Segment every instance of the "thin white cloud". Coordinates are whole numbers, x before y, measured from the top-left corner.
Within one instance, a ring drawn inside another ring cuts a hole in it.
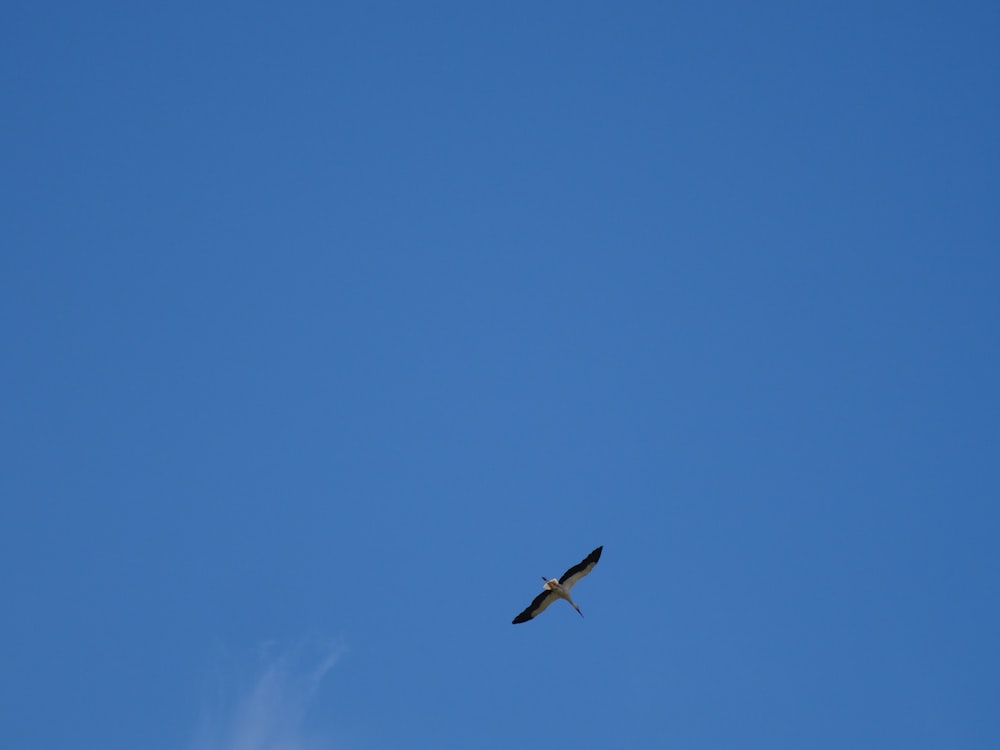
[[[261,646],[259,663],[251,678],[240,683],[220,685],[219,696],[205,712],[192,750],[334,750],[332,740],[310,733],[305,723],[306,716],[315,699],[324,679],[345,651],[341,642],[320,644],[311,642],[284,648],[272,642]]]

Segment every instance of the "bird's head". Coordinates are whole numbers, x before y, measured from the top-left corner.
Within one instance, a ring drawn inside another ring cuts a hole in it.
[[[543,588],[546,590],[551,590],[559,585],[558,579],[547,579],[542,575],[542,579],[545,583]]]

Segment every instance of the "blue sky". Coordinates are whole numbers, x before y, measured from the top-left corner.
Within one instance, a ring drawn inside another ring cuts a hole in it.
[[[1000,476],[1000,212],[1000,10],[991,2],[695,3],[108,3],[11,6],[0,34],[3,91],[0,253],[0,467],[0,746],[18,749],[345,750],[411,747],[994,748],[1000,745]],[[561,603],[524,626],[509,622],[540,591],[539,575],[556,576],[600,544],[603,560],[574,593],[585,620]]]

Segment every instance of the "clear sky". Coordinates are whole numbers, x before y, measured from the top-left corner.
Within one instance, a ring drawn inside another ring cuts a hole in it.
[[[376,750],[404,748],[1000,748],[1000,5],[995,2],[283,2],[180,2],[9,3],[0,30],[0,342],[0,745],[7,750]],[[603,560],[574,592],[585,619],[560,601],[532,623],[510,624],[540,586],[602,544]]]

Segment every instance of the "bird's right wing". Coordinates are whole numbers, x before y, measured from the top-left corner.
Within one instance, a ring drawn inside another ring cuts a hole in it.
[[[583,561],[567,570],[560,579],[560,584],[567,589],[571,589],[573,585],[590,572],[600,559],[603,548],[602,546],[593,550]]]
[[[511,624],[517,624],[529,621],[545,610],[557,597],[555,593],[549,590],[545,590],[535,598],[527,608],[514,618]]]

